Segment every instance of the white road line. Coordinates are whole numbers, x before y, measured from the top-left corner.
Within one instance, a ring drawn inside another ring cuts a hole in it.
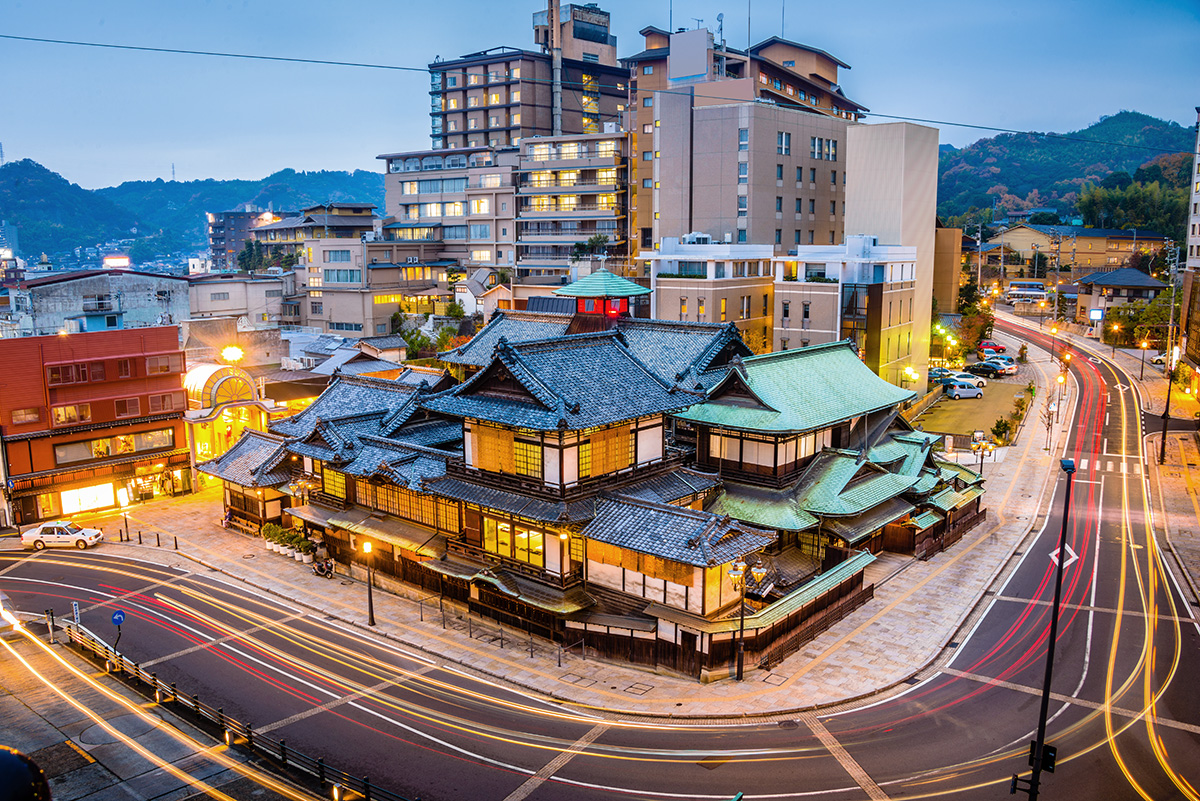
[[[567,749],[557,755],[540,770],[507,796],[503,801],[522,801],[526,798],[562,768],[577,754],[581,752],[610,728],[610,724],[605,723],[597,725]]]
[[[28,561],[36,557],[41,554],[46,552],[46,550],[39,551],[34,551],[33,553],[18,559],[11,565],[3,570],[0,570],[0,577],[15,569],[23,565]]]
[[[1123,459],[1120,463],[1120,472],[1124,474],[1128,472],[1128,467],[1127,463]]]
[[[889,797],[880,787],[853,758],[812,712],[804,712],[798,718],[810,728],[824,747],[828,750],[872,801],[886,801]]]
[[[144,668],[219,645],[254,633],[307,615],[307,612],[299,612],[292,615],[244,630],[233,633],[212,641],[198,644],[188,648],[141,663],[141,667]]]
[[[1109,472],[1113,472],[1114,470],[1114,464],[1112,460],[1107,460],[1107,466],[1106,471]]]
[[[1088,467],[1089,461],[1086,457],[1080,460],[1080,470],[1086,470]]]
[[[394,678],[383,681],[371,687],[362,689],[288,717],[255,729],[255,733],[264,734],[270,732],[349,702],[357,700],[366,696],[372,696],[390,686],[397,685],[407,680],[411,676],[398,676]],[[411,675],[422,674],[434,669],[434,665],[428,665],[411,672]]]
[[[1060,693],[1051,692],[1050,696],[1053,700],[1094,710],[1107,710],[1119,715],[1135,719],[1144,718],[1148,710],[1133,710],[1121,708],[1070,696]],[[946,667],[941,669],[941,673],[1036,696],[1040,696],[1042,692],[1041,688],[1036,688],[957,670]],[[1155,724],[1190,732],[1200,735],[1200,726],[1156,716],[1154,720]]]

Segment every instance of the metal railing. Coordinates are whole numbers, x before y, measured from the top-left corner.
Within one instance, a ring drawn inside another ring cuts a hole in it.
[[[157,675],[140,667],[84,627],[69,622],[62,625],[71,643],[95,659],[102,660],[107,672],[125,675],[144,684],[152,691],[155,702],[184,711],[217,727],[226,745],[244,748],[251,755],[269,760],[279,767],[302,772],[320,783],[322,793],[328,788],[335,788],[334,798],[344,798],[348,792],[358,794],[366,801],[414,801],[406,797],[371,783],[369,776],[358,777],[326,764],[323,758],[314,758],[288,747],[285,740],[255,732],[252,726],[224,714],[223,708],[210,706],[201,701],[198,696],[179,692],[175,683],[167,684],[157,679]]]

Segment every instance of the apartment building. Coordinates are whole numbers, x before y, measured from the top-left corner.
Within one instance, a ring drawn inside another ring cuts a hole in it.
[[[628,256],[628,232],[626,211],[628,203],[629,136],[614,125],[607,125],[605,133],[531,138],[522,143],[517,176],[517,249],[516,274],[519,281],[530,283],[565,283],[569,281],[571,264],[580,257],[616,265],[624,263]],[[597,237],[605,238],[604,246],[579,253],[577,247]]]
[[[41,277],[8,281],[0,290],[0,329],[5,337],[36,336],[157,326],[177,322],[189,316],[189,290],[187,277],[128,270],[85,270],[49,274]]]
[[[1065,225],[1036,225],[1021,223],[998,233],[988,240],[988,244],[1000,244],[1008,254],[1016,253],[1026,264],[1027,271],[1038,253],[1047,256],[1049,269],[1059,266],[1072,268],[1073,279],[1095,272],[1116,270],[1126,265],[1135,252],[1156,252],[1166,244],[1166,237],[1150,230],[1093,228]]]
[[[1193,185],[1188,208],[1188,230],[1185,267],[1183,275],[1182,318],[1179,323],[1182,334],[1181,351],[1190,369],[1189,381],[1194,396],[1200,396],[1200,381],[1196,371],[1200,366],[1200,285],[1196,281],[1197,271],[1200,267],[1200,107],[1196,107],[1198,120],[1196,145],[1194,152]]]
[[[188,278],[191,318],[223,317],[243,318],[253,325],[282,323],[282,307],[285,297],[295,294],[295,272],[273,268],[265,274],[253,274],[234,272],[197,274]]]
[[[134,502],[190,491],[189,455],[182,417],[187,407],[182,382],[184,363],[177,325],[147,328],[19,338],[6,343],[6,390],[0,394],[0,437],[4,453],[0,478],[5,484],[5,522],[21,525],[92,510],[116,507],[121,501]]]
[[[242,209],[222,212],[210,212],[206,214],[208,243],[212,261],[211,269],[215,271],[238,270],[237,255],[242,252],[246,241],[253,239],[250,232],[253,228],[278,222],[288,217],[295,216],[295,212],[287,212],[265,211],[249,206]]]
[[[682,140],[683,150],[691,143],[693,125],[677,131],[660,131],[664,121],[661,107],[668,98],[679,97],[687,101],[669,113],[677,119],[685,115],[685,109],[714,105],[733,105],[767,102],[780,108],[795,110],[813,117],[855,122],[867,108],[846,97],[839,84],[839,70],[850,66],[824,51],[773,36],[745,51],[731,48],[706,29],[670,32],[651,26],[641,30],[645,50],[621,60],[630,70],[630,108],[636,161],[630,172],[635,195],[631,204],[632,226],[645,248],[656,239],[653,224],[656,212],[664,212],[659,203],[675,197],[664,184],[658,194],[651,194],[664,175],[673,175],[673,167],[662,168],[655,155],[668,143]],[[785,155],[803,156],[811,144],[802,131],[789,130],[794,135]],[[807,136],[820,138],[821,156],[827,154],[825,140],[844,139],[836,126],[832,133],[813,131]],[[814,220],[825,212],[829,199],[801,195],[804,201],[812,199]],[[787,163],[780,187],[791,178],[792,169],[803,166],[806,170],[824,165]],[[684,230],[664,229],[658,236],[680,236],[701,226],[684,226]],[[684,173],[707,174],[710,164],[701,160]],[[814,244],[826,244],[828,233],[812,226]],[[779,226],[782,240],[796,237],[786,226]],[[820,179],[797,182],[824,184],[824,170],[818,169]],[[801,229],[801,244],[807,244],[808,225]],[[703,136],[701,132],[697,144],[708,153]],[[736,140],[741,153],[749,143]],[[693,127],[700,132],[703,126],[698,119]],[[750,169],[728,164],[729,170]]]
[[[554,123],[553,70],[547,11],[533,14],[535,41],[543,47],[542,52],[508,47],[499,47],[429,64],[431,108],[431,147],[436,150],[519,144],[525,137],[563,133],[601,133],[603,122],[617,119],[627,103],[628,70],[616,63],[616,38],[609,33],[609,14],[594,5],[569,5],[560,15],[556,45],[561,51],[561,113],[558,131]]]

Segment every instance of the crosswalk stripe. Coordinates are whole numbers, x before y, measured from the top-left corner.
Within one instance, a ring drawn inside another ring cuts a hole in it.
[[[1089,460],[1085,458],[1081,459],[1080,466],[1080,470],[1086,470],[1088,467]]]
[[[1123,459],[1120,463],[1120,473],[1127,473],[1128,464]]]
[[[1107,466],[1106,468],[1107,472],[1113,472],[1114,468],[1114,463],[1110,460],[1107,461]]]

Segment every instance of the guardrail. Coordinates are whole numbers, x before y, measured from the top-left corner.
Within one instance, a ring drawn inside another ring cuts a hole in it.
[[[127,675],[152,689],[156,704],[170,704],[216,726],[227,746],[244,748],[249,754],[269,760],[280,767],[302,772],[316,779],[322,790],[331,789],[334,801],[342,801],[355,793],[366,801],[417,801],[372,784],[369,777],[358,777],[326,764],[323,758],[314,758],[288,747],[285,740],[255,732],[252,726],[225,715],[222,707],[213,707],[200,701],[198,696],[179,692],[175,683],[167,684],[159,680],[155,673],[146,671],[83,626],[68,622],[62,625],[70,641],[82,651],[103,662],[106,672]]]

